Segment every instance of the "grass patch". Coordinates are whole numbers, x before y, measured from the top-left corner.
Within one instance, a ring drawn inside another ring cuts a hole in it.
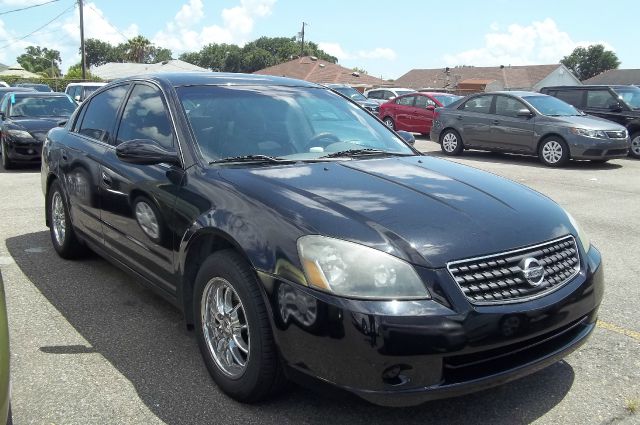
[[[637,413],[639,408],[640,408],[640,399],[634,398],[636,399],[630,399],[626,400],[626,402],[625,409],[626,409],[628,413],[633,414]]]

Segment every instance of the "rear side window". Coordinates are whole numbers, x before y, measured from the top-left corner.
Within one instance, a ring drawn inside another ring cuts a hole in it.
[[[460,109],[464,110],[468,112],[485,113],[489,113],[490,111],[493,95],[483,95],[471,99],[464,103]]]
[[[413,106],[415,96],[404,96],[406,97],[401,97],[396,99],[396,103],[399,105],[406,106]]]
[[[577,107],[581,107],[582,103],[583,91],[579,90],[558,90],[555,95],[558,99],[565,101],[565,102]]]
[[[381,99],[382,97],[382,93],[379,91],[372,91],[367,94],[367,95],[368,98],[373,99]]]
[[[137,84],[132,91],[124,110],[118,132],[116,144],[135,139],[149,139],[155,141],[166,149],[170,150],[174,150],[173,143],[173,132],[167,109],[163,101],[162,94],[157,88],[141,84]]]
[[[617,104],[618,100],[607,90],[587,90],[587,97],[586,106],[588,107],[602,109],[608,109],[612,106]]]
[[[123,100],[129,85],[121,85],[109,89],[94,97],[86,107],[82,121],[78,129],[78,133],[97,140],[107,142],[110,138],[117,112]]]

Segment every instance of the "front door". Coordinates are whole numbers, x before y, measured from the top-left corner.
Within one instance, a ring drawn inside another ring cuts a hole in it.
[[[492,120],[492,127],[491,136],[488,142],[488,146],[495,150],[500,150],[512,152],[535,153],[537,146],[534,135],[534,129],[535,117],[531,116],[518,116],[518,112],[522,110],[530,110],[524,103],[510,96],[502,95],[497,95],[495,102],[495,113]]]
[[[417,95],[416,98],[413,110],[413,117],[414,129],[413,131],[424,134],[429,133],[433,124],[433,120],[434,110],[437,105],[432,99],[425,95]]]
[[[143,275],[151,277],[154,282],[171,294],[175,294],[173,246],[175,241],[173,229],[173,214],[176,196],[183,177],[182,169],[168,164],[140,165],[122,162],[116,155],[115,146],[125,141],[137,139],[151,139],[169,150],[176,150],[176,139],[166,102],[160,89],[154,85],[139,83],[132,88],[122,113],[114,144],[106,153],[102,174],[103,195],[101,199],[105,244],[118,259]]]
[[[404,96],[396,98],[393,102],[395,103],[393,107],[395,118],[396,130],[414,131],[413,127],[412,113],[413,115],[413,107],[415,96]]]

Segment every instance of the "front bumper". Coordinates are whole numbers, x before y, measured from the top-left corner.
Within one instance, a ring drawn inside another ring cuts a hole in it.
[[[599,160],[619,158],[627,157],[630,146],[630,139],[597,139],[580,136],[574,136],[568,140],[571,158],[576,159]]]
[[[42,146],[42,142],[35,139],[31,140],[23,140],[5,140],[6,152],[9,159],[14,162],[39,162],[41,158]]]
[[[429,400],[455,396],[488,388],[530,374],[559,360],[583,344],[594,328],[603,291],[603,271],[599,252],[592,247],[587,255],[583,256],[580,275],[548,296],[521,303],[490,306],[474,306],[469,303],[445,271],[418,270],[421,275],[444,283],[436,287],[433,300],[403,301],[364,301],[339,298],[261,275],[271,305],[275,338],[290,375],[300,382],[329,383],[376,404],[395,406],[415,405]]]

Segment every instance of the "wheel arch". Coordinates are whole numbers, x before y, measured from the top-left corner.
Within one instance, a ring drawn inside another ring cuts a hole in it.
[[[536,147],[536,155],[540,150],[541,144],[546,140],[554,137],[558,138],[564,142],[567,146],[567,148],[569,147],[566,138],[564,137],[560,134],[556,132],[551,132],[543,135],[539,138]],[[569,148],[569,156],[571,156],[571,153]]]

